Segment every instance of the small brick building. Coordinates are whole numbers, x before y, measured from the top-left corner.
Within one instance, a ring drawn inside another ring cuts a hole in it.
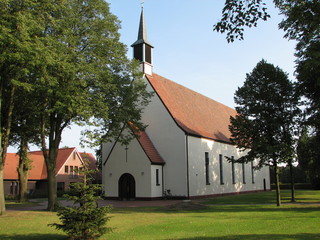
[[[94,156],[90,153],[81,153],[75,148],[66,148],[58,150],[58,154],[56,162],[56,170],[57,190],[62,191],[67,190],[70,184],[70,183],[80,181],[79,176],[77,172],[78,169],[83,166],[84,159],[87,159],[90,163],[90,168],[96,168],[96,160]],[[29,171],[28,184],[28,194],[35,194],[45,195],[47,192],[47,170],[42,151],[33,151],[28,153],[28,157],[30,158],[31,162],[31,170]],[[18,174],[17,169],[19,161],[19,156],[14,153],[7,153],[4,170],[4,187],[5,195],[17,195],[19,191],[19,187]]]

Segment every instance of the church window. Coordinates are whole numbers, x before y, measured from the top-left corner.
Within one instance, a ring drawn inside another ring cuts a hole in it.
[[[209,153],[207,152],[205,152],[205,173],[206,181],[206,185],[210,185],[209,176]]]
[[[246,184],[246,180],[245,171],[245,164],[243,161],[242,166],[242,172],[243,180],[243,184]]]
[[[219,160],[220,174],[220,184],[223,185],[224,183],[223,168],[223,155],[221,154],[219,154]]]
[[[254,169],[253,162],[251,162],[251,168],[252,180],[252,184],[256,183],[255,182]]]
[[[231,160],[232,174],[232,183],[235,184],[236,183],[235,178],[235,167],[234,156],[231,156]]]
[[[156,169],[156,185],[159,186],[160,185],[160,181],[158,180],[160,179],[159,176],[159,169]]]

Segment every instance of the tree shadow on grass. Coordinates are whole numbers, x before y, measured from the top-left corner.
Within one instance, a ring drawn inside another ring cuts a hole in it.
[[[142,212],[149,213],[163,213],[167,214],[186,213],[209,213],[207,212],[215,213],[228,212],[232,213],[237,212],[278,212],[280,211],[285,212],[308,213],[320,210],[320,206],[316,205],[309,205],[299,204],[291,206],[289,205],[283,205],[282,207],[278,207],[271,205],[235,205],[231,204],[229,205],[212,205],[206,206],[202,209],[198,209],[190,208],[186,205],[185,208],[152,207],[122,208],[117,208],[113,209],[111,213],[118,214],[125,214],[144,213]]]
[[[12,235],[0,234],[0,239],[3,240],[45,240],[63,240],[67,239],[67,237],[66,235],[58,234],[35,234],[17,235]]]
[[[249,240],[271,240],[269,239],[276,240],[280,240],[284,239],[289,240],[289,239],[300,240],[316,240],[320,239],[320,232],[319,234],[313,233],[301,233],[299,234],[257,234],[239,235],[235,235],[216,237],[199,237],[181,238],[180,240],[231,240],[244,240],[242,239]]]

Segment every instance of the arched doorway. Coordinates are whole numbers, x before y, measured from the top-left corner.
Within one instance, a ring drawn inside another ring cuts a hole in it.
[[[122,200],[131,200],[135,199],[135,182],[134,177],[130,174],[126,173],[122,175],[119,180],[119,199]]]

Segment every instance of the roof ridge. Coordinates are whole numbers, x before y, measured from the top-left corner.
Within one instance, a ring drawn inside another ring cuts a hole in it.
[[[174,84],[179,86],[192,92],[198,95],[200,95],[205,98],[206,98],[211,101],[213,101],[224,106],[233,110],[235,110],[234,108],[230,107],[227,105],[211,98],[190,88],[183,85],[172,80],[155,73],[152,74],[155,75],[165,79],[168,81],[169,81]],[[149,77],[152,77],[152,75],[149,75],[145,74]]]
[[[193,90],[157,74],[153,72],[153,75],[146,75],[146,79],[154,90],[179,128],[189,135],[193,136],[206,138],[225,143],[231,144],[230,140],[231,134],[229,130],[230,121],[230,117],[237,114],[236,110]]]

